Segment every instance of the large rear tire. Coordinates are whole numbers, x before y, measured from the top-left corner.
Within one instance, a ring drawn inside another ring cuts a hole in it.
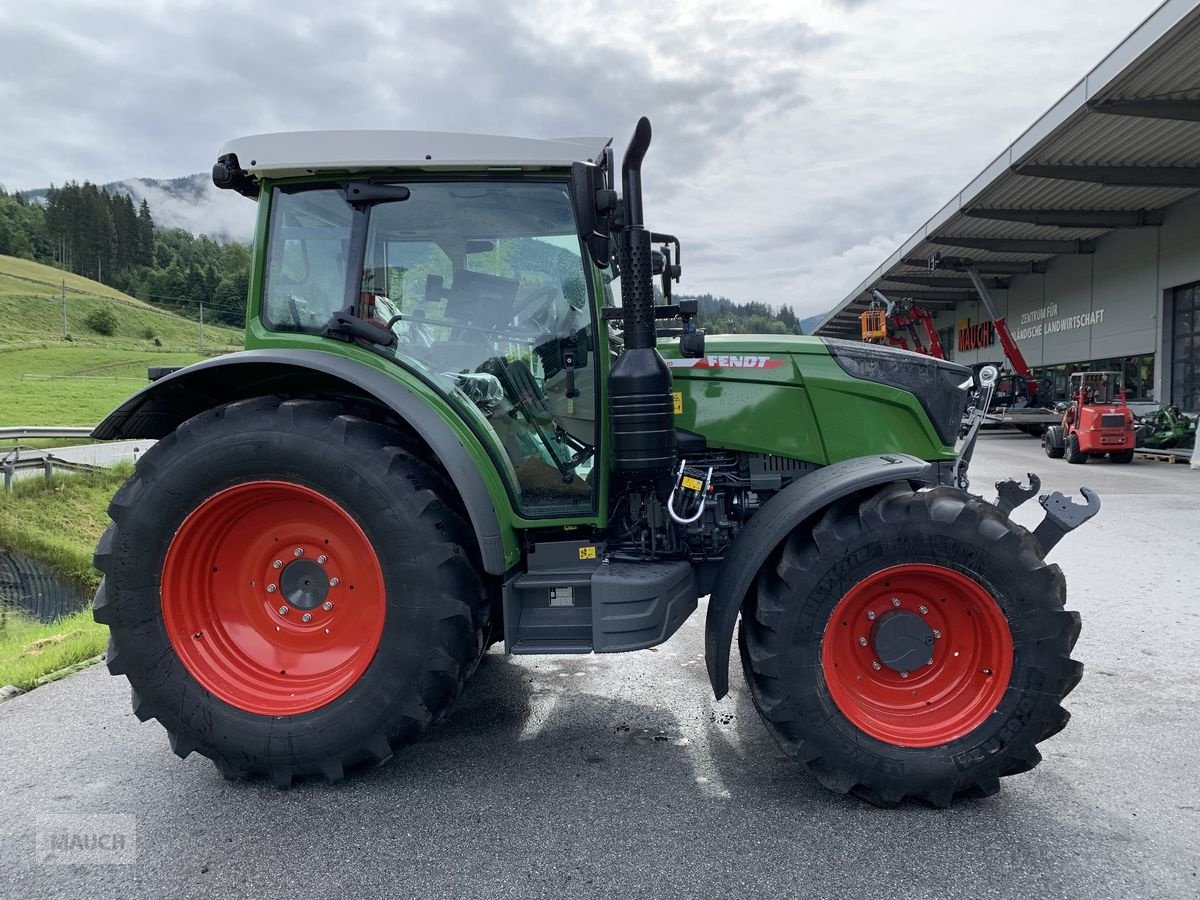
[[[742,612],[739,638],[744,669],[756,707],[781,746],[827,787],[887,807],[909,798],[947,807],[956,796],[995,794],[1000,777],[1027,771],[1041,760],[1035,745],[1061,730],[1070,716],[1060,704],[1081,678],[1082,665],[1069,657],[1080,630],[1078,614],[1064,610],[1065,582],[1058,567],[1046,564],[1034,539],[991,505],[949,487],[914,492],[906,485],[893,485],[865,499],[835,503],[811,529],[793,532],[762,570]]]
[[[1110,452],[1109,457],[1111,462],[1117,464],[1127,464],[1132,463],[1135,455],[1135,450],[1126,450],[1122,451]]]
[[[93,606],[96,620],[110,626],[109,670],[129,678],[136,716],[159,719],[181,758],[194,751],[210,758],[227,777],[264,773],[282,787],[309,773],[340,781],[347,767],[390,759],[392,747],[415,739],[448,709],[483,654],[491,606],[468,527],[451,503],[440,475],[406,449],[411,438],[397,429],[345,413],[343,404],[327,401],[256,398],[212,409],[190,420],[147,452],[108,507],[113,523],[96,548],[95,565],[105,575]]]

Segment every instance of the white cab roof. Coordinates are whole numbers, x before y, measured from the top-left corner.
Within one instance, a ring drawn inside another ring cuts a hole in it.
[[[240,167],[256,178],[276,178],[305,175],[323,171],[356,171],[390,169],[485,169],[491,167],[516,167],[533,169],[569,167],[575,161],[595,161],[610,139],[597,137],[577,137],[558,139],[539,139],[440,132],[365,130],[272,133],[243,137],[227,142],[220,150],[219,155],[236,154]]]

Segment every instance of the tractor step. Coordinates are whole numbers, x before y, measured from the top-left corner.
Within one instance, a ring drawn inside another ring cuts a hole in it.
[[[595,546],[582,542],[542,542],[528,557],[528,570],[506,581],[503,592],[505,639],[508,652],[516,655],[562,653],[617,652],[647,648],[666,641],[697,607],[698,589],[694,568],[686,561],[652,562],[602,562]]]

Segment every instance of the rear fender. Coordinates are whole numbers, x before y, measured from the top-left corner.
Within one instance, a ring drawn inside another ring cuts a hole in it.
[[[464,443],[430,405],[400,381],[376,369],[330,353],[300,349],[243,351],[206,360],[160,378],[125,401],[96,427],[91,436],[103,440],[164,437],[188,419],[218,405],[265,394],[359,396],[382,405],[410,427],[427,444],[455,483],[473,527],[485,570],[492,575],[505,572],[505,543],[493,498]],[[515,548],[515,538],[506,543]]]
[[[953,463],[933,463],[903,454],[887,454],[853,458],[825,467],[790,484],[765,503],[740,533],[722,564],[708,606],[705,641],[707,667],[715,697],[720,700],[728,691],[728,669],[734,628],[744,600],[762,566],[788,534],[833,502],[858,491],[900,481],[923,484],[949,483]]]

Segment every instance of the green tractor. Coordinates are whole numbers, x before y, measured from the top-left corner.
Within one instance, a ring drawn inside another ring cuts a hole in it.
[[[697,327],[695,303],[671,301],[679,272],[679,241],[644,226],[641,171],[651,126],[642,118],[617,173],[610,143],[399,132],[292,133],[243,138],[222,148],[213,180],[258,202],[245,349],[163,376],[120,406],[94,431],[97,439],[157,438],[115,498],[94,562],[104,576],[93,609],[111,631],[108,669],[130,679],[136,716],[160,720],[177,755],[204,754],[229,778],[263,774],[281,786],[314,774],[336,783],[349,768],[382,761],[445,715],[493,642],[512,654],[618,653],[665,643],[707,595],[706,664],[716,698],[726,695],[734,632],[753,702],[783,749],[829,788],[887,806],[909,797],[944,807],[959,795],[985,795],[1041,760],[1036,746],[1068,722],[1061,702],[1082,675],[1070,653],[1080,630],[1078,614],[1064,610],[1064,576],[1043,557],[1059,538],[1094,511],[1057,494],[1042,498],[1047,518],[1033,534],[1008,519],[1012,507],[1034,491],[1004,481],[997,505],[967,493],[966,468],[975,433],[955,452],[969,369],[914,353],[814,337],[708,336]]]

